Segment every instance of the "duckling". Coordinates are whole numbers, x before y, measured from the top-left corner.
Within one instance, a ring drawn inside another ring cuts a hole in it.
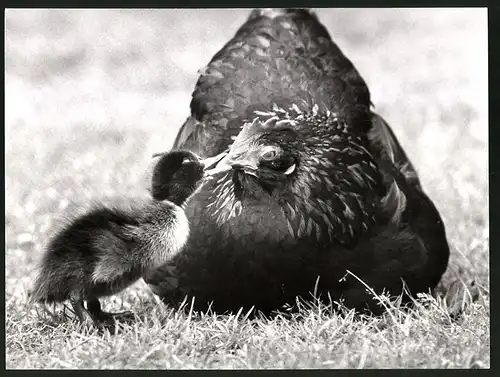
[[[149,173],[151,181],[150,193],[155,200],[163,200],[168,199],[175,202],[175,198],[179,197],[182,198],[192,196],[202,178],[211,178],[221,170],[217,165],[228,153],[228,149],[221,153],[212,157],[202,159],[194,153],[190,151],[183,150],[172,152],[162,152],[153,154],[153,160],[150,165],[151,172]],[[180,169],[175,169],[180,163],[184,167]],[[182,206],[188,201],[186,200],[179,206]]]
[[[189,224],[182,206],[194,192],[199,181],[203,178],[205,165],[199,157],[190,152],[175,151],[163,154],[155,167],[152,180],[152,192],[153,200],[141,203],[131,203],[129,208],[109,206],[102,204],[72,221],[50,241],[42,260],[40,270],[31,293],[32,300],[46,303],[61,302],[69,300],[79,321],[97,324],[130,313],[106,313],[101,310],[99,298],[115,294],[123,290],[142,277],[145,271],[159,267],[181,250],[189,235]],[[87,308],[82,304],[87,301]]]

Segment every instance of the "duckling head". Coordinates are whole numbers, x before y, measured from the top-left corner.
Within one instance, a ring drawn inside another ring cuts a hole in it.
[[[153,170],[152,177],[152,195],[155,200],[168,200],[178,205],[182,205],[196,189],[204,174],[205,165],[202,159],[195,154],[189,151],[180,150],[162,154]]]

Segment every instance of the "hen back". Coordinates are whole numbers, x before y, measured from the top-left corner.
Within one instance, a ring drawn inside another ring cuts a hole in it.
[[[293,103],[309,108],[316,104],[337,113],[352,123],[365,122],[370,109],[370,94],[366,84],[352,64],[332,40],[328,32],[313,13],[303,9],[286,10],[255,10],[227,44],[216,54],[204,69],[196,84],[191,103],[191,115],[182,127],[175,141],[174,148],[190,149],[203,156],[220,153],[229,146],[232,137],[238,134],[244,120],[252,120],[254,110],[264,110],[274,103],[288,109]]]

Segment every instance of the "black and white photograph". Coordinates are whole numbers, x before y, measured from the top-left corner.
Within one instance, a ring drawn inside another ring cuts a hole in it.
[[[5,357],[7,369],[198,369],[490,369],[490,296],[488,142],[488,12],[487,8],[377,8],[5,9]]]

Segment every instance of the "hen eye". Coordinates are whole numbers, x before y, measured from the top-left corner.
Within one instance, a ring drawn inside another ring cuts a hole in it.
[[[283,173],[286,175],[292,174],[296,167],[296,162],[292,159],[278,159],[268,162],[268,166],[272,169]]]
[[[276,160],[269,162],[270,167],[276,170],[282,170],[284,167],[284,161]]]
[[[275,149],[270,149],[262,154],[261,157],[265,160],[272,160],[276,158],[278,154],[277,150]],[[272,162],[271,164],[273,164]]]

